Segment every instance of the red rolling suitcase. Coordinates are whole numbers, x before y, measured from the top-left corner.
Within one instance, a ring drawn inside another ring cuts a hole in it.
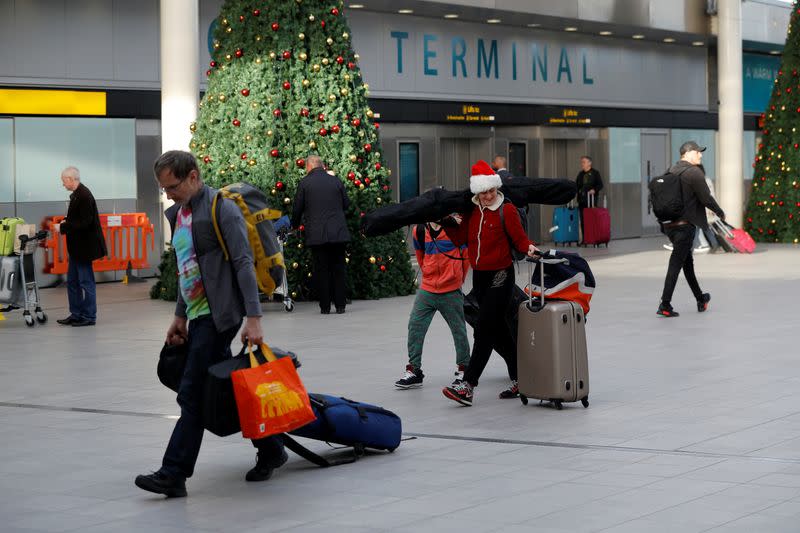
[[[584,209],[582,214],[583,218],[583,243],[586,245],[593,245],[597,246],[601,244],[608,246],[610,239],[610,215],[607,208],[596,207],[596,195],[589,195],[589,207]]]

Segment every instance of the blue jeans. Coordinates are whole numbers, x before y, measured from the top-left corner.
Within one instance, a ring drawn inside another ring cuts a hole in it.
[[[231,356],[230,344],[236,335],[240,325],[220,333],[216,331],[211,315],[205,315],[190,321],[188,331],[189,350],[185,370],[178,390],[177,401],[181,409],[181,413],[173,431],[162,462],[161,471],[173,477],[186,478],[192,476],[199,453],[204,433],[202,406],[205,382],[209,367]],[[283,440],[277,435],[253,441],[254,446],[258,449],[262,460],[266,457],[274,457],[277,461],[283,455]]]
[[[73,318],[87,320],[92,322],[96,321],[96,288],[93,270],[91,261],[78,261],[70,257],[67,278],[67,290],[70,314]]]

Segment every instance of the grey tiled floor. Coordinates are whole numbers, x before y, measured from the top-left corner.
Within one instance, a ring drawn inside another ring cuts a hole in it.
[[[398,392],[391,386],[403,370],[407,317],[413,297],[354,303],[345,315],[319,316],[314,304],[299,304],[293,314],[284,313],[280,305],[266,304],[263,325],[271,343],[297,351],[304,362],[301,373],[309,390],[339,394],[383,405],[401,414],[408,439],[394,454],[370,456],[354,464],[323,471],[294,456],[268,483],[247,484],[242,477],[253,462],[253,448],[239,437],[219,438],[207,434],[188,499],[166,500],[136,489],[133,476],[157,468],[178,410],[173,395],[154,378],[157,356],[171,313],[170,303],[149,301],[145,285],[106,284],[99,287],[100,320],[96,328],[73,329],[58,326],[53,320],[66,314],[64,289],[43,290],[51,323],[28,330],[15,312],[0,323],[0,532],[252,531],[353,532],[395,531],[678,532],[800,532],[800,419],[796,304],[800,291],[800,249],[785,246],[763,247],[753,256],[720,255],[695,257],[702,286],[713,294],[710,312],[699,316],[682,279],[673,303],[684,315],[671,321],[654,316],[667,259],[658,239],[613,242],[611,249],[587,251],[599,282],[588,324],[592,391],[590,409],[570,406],[562,411],[495,398],[506,383],[500,358],[492,359],[470,409],[445,401],[439,389],[452,378],[454,355],[449,333],[441,318],[435,318],[424,349],[425,388]]]

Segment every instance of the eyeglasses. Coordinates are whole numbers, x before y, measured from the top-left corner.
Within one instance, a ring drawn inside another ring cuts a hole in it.
[[[160,192],[165,193],[172,193],[176,191],[182,186],[185,181],[187,181],[188,180],[184,179],[173,185],[165,186],[159,186],[159,188]]]

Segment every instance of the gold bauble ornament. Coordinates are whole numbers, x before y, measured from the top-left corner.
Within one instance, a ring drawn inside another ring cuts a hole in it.
[[[288,170],[289,168],[289,163],[285,161],[284,162],[282,166],[286,169]]]
[[[213,49],[219,49],[220,47],[221,46],[219,41],[214,41],[213,47],[215,48]]]
[[[344,76],[345,81],[349,82],[351,81],[351,77],[347,72]]]
[[[225,102],[226,100],[226,95],[221,93],[220,93],[218,97],[218,100],[221,102]]]
[[[381,204],[382,202],[382,198],[378,197],[377,199],[376,197],[376,202],[377,204]]]
[[[322,59],[322,63],[324,66],[328,66],[330,63],[329,59],[328,58],[324,58]]]
[[[392,175],[392,171],[391,169],[387,169],[386,172],[387,172],[387,176],[391,176]]]
[[[307,278],[312,278],[312,274],[310,271],[307,275]]]
[[[350,93],[349,92],[347,88],[342,88],[340,91],[340,92],[342,96],[346,96]]]
[[[312,149],[316,149],[317,145],[315,141],[314,142],[313,140],[309,142],[309,147]]]
[[[357,160],[357,156],[355,154],[351,154],[349,157],[350,161],[352,162],[356,162]]]
[[[299,249],[303,249],[303,245],[302,243],[298,243],[297,248]]]
[[[350,258],[348,257],[347,256],[345,260],[347,265],[348,264],[350,263]]]
[[[256,109],[258,107],[258,103],[257,102],[253,102],[251,105],[253,109]]]
[[[248,161],[248,165],[251,166],[251,167],[256,165],[257,163],[255,159],[252,159]]]
[[[222,71],[225,71],[227,67],[225,66],[227,65],[222,65],[221,68]]]
[[[375,264],[376,262],[376,258],[374,256],[370,256],[369,258],[369,262],[372,264]]]
[[[228,26],[229,22],[227,18],[223,18],[222,21],[222,25],[224,26]]]
[[[328,97],[328,99],[330,102],[334,102],[336,99],[336,95],[332,94],[331,93]]]
[[[326,39],[326,42],[329,46],[333,44],[333,39],[329,37],[329,38]]]
[[[273,136],[273,130],[267,130],[266,135],[269,137]]]
[[[359,189],[362,190],[366,189],[365,188],[365,186],[363,183],[359,185]]]
[[[358,60],[359,58],[360,60],[360,57],[358,53],[354,54],[354,59]]]
[[[358,133],[359,137],[361,138],[365,137],[363,136],[365,135],[363,130],[359,130]]]
[[[350,36],[349,33],[345,32],[342,34],[342,38],[346,40],[349,39]]]
[[[258,43],[259,42],[262,40],[262,36],[260,35],[256,35],[255,39]]]
[[[378,160],[379,159],[381,158],[381,153],[379,152],[375,152],[375,156]]]
[[[196,131],[197,127],[196,122],[192,122],[189,128],[192,133],[193,133]]]
[[[224,175],[226,174],[226,170],[224,169],[220,169],[219,173],[220,175]]]
[[[368,109],[366,113],[367,117],[371,119],[374,117],[374,112],[370,109]]]
[[[308,79],[304,79],[302,82],[303,87],[309,87],[310,85],[310,81]]]
[[[207,148],[207,144],[206,143],[202,143],[201,145],[201,149],[204,150],[208,149]]]
[[[300,40],[304,40],[305,39],[305,35],[304,33],[300,33],[298,36],[298,37]]]
[[[273,51],[272,50],[269,54],[270,59],[274,60],[276,57],[276,53]]]
[[[287,204],[291,203],[291,199],[289,197],[285,197],[284,200],[284,204],[289,205]]]
[[[369,89],[369,85],[368,83],[364,83],[363,86],[364,89],[368,91]]]
[[[252,136],[248,134],[245,136],[245,140],[248,142],[252,141]]]
[[[318,73],[319,72],[321,67],[320,66],[319,64],[314,64],[312,67],[312,71],[316,73]]]
[[[302,61],[306,61],[308,56],[307,55],[305,52],[303,52],[299,54],[299,59]]]
[[[196,142],[192,142],[191,144],[191,148],[194,149],[198,148],[197,147],[197,143]]]
[[[232,33],[232,29],[233,28],[229,27],[226,29],[226,33]]]
[[[236,166],[235,165],[231,163],[228,168],[231,170],[235,170]]]
[[[261,58],[259,57],[255,59],[255,63],[257,64],[261,64],[262,62]]]
[[[292,264],[292,268],[295,269],[299,268],[299,264],[297,262],[293,262]]]
[[[295,299],[297,298],[297,292],[294,292],[294,290],[291,294],[292,298]]]
[[[313,22],[315,20],[315,16],[312,14],[310,14],[308,18],[309,21]]]
[[[271,195],[275,196],[277,193],[277,189],[273,188],[273,190],[272,188],[270,192],[271,194]]]

